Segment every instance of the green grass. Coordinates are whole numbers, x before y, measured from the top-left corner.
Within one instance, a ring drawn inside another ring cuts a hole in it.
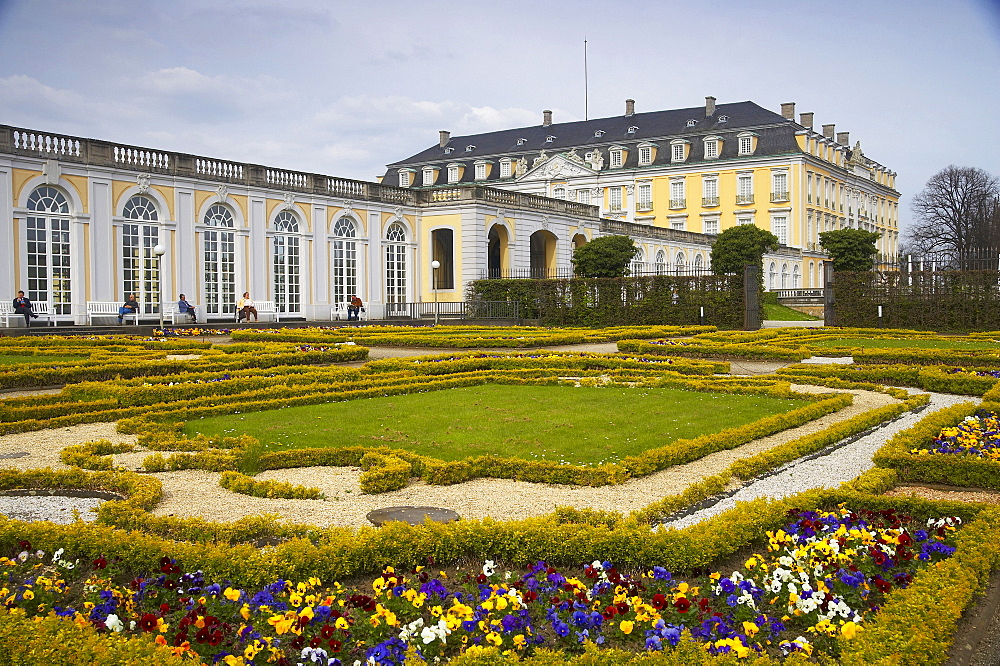
[[[0,354],[0,365],[15,365],[29,363],[43,363],[60,362],[80,360],[86,360],[88,356],[58,355],[30,355]]]
[[[764,303],[765,320],[784,321],[819,321],[819,318],[804,313],[785,306],[774,304]]]
[[[956,340],[926,339],[854,338],[834,338],[811,341],[807,342],[810,346],[825,347],[893,348],[930,349],[987,350],[995,350],[1000,349],[1000,345],[991,341],[962,339]]]
[[[578,464],[612,462],[676,440],[717,432],[802,406],[808,401],[666,389],[488,385],[210,418],[188,422],[184,432],[219,436],[246,433],[263,441],[263,452],[312,447],[390,446],[449,461],[488,453],[525,459],[546,459]]]

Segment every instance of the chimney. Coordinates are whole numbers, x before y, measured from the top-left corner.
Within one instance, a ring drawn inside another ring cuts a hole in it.
[[[631,99],[627,99],[625,102],[626,106],[625,117],[629,117],[635,114],[635,100]]]
[[[822,132],[824,137],[828,139],[834,139],[835,133],[835,124],[826,124],[822,126]]]
[[[552,110],[543,110],[543,127],[551,126],[552,122]]]
[[[811,130],[813,126],[814,112],[804,112],[800,114],[800,125]]]
[[[790,102],[786,103],[781,103],[781,114],[783,118],[794,121],[795,111],[795,102]]]
[[[845,146],[849,146],[849,132],[837,132],[836,137],[837,143]]]
[[[716,98],[713,96],[708,96],[704,99],[706,100],[705,111],[707,117],[714,115],[716,108]]]
[[[449,143],[450,139],[450,131],[441,130],[439,133],[439,147],[443,148]]]

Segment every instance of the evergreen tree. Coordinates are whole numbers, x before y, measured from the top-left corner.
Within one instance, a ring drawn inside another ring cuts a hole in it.
[[[748,224],[735,226],[725,230],[719,234],[712,248],[711,255],[711,266],[713,273],[720,275],[731,273],[742,273],[745,265],[754,264],[760,267],[763,275],[762,260],[764,253],[770,250],[776,250],[779,246],[779,239],[770,232],[760,229],[754,225]]]
[[[860,271],[873,270],[873,259],[878,252],[876,243],[881,234],[874,232],[852,228],[823,232],[819,234],[820,244],[829,254],[833,263],[834,271]]]
[[[621,277],[628,274],[630,263],[639,250],[628,236],[612,235],[597,238],[576,249],[572,259],[575,275],[582,277],[600,278],[611,277]]]

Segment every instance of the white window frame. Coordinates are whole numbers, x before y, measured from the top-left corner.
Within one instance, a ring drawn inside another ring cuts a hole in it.
[[[750,204],[754,203],[754,193],[753,172],[741,172],[737,174],[737,204]]]
[[[717,175],[712,176],[704,176],[702,180],[703,190],[703,206],[719,206],[719,180]]]
[[[718,159],[721,153],[720,146],[720,139],[713,137],[704,139],[704,155],[705,159]]]
[[[399,187],[404,188],[410,187],[412,175],[409,170],[401,170],[398,172],[399,182]]]
[[[653,209],[652,200],[652,184],[649,182],[641,182],[636,184],[636,210],[643,212],[650,211]]]
[[[687,142],[681,141],[671,142],[671,163],[683,163],[686,159],[686,150]]]
[[[754,152],[754,136],[748,133],[738,135],[739,147],[739,155],[743,156],[752,155]]]
[[[687,218],[687,215],[675,215],[671,216],[668,216],[668,220],[670,228],[674,230],[679,230],[681,231],[685,230]]]
[[[608,199],[609,211],[615,212],[619,212],[623,210],[623,205],[622,188],[618,186],[609,187],[609,194]]]
[[[610,168],[618,168],[622,167],[624,162],[624,158],[623,149],[619,148],[615,149],[610,149]]]
[[[500,160],[500,167],[499,178],[510,178],[512,174],[512,162],[510,158],[505,158]]]
[[[460,176],[460,166],[456,164],[449,164],[447,168],[448,170],[448,183],[450,184],[459,182]]]
[[[778,239],[782,245],[788,245],[788,240],[789,232],[788,213],[783,212],[781,213],[775,213],[771,215],[771,228],[772,232]]]
[[[565,185],[559,185],[553,187],[553,198],[566,200],[567,196],[567,190]]]
[[[670,180],[670,208],[682,208],[686,207],[686,180],[683,178],[678,178]]]
[[[485,180],[487,176],[486,172],[487,164],[475,164],[475,180],[480,181]]]
[[[789,179],[789,175],[787,170],[776,170],[771,173],[772,197],[772,201],[788,201],[790,195],[788,187]]]
[[[653,150],[651,146],[640,146],[638,150],[639,158],[639,165],[642,166],[652,164],[653,158],[652,159]]]
[[[736,215],[737,225],[751,225],[755,224],[754,215],[751,213],[747,213],[743,212]]]
[[[581,203],[590,204],[592,197],[591,193],[590,188],[584,188],[576,191],[576,198],[577,202]]]
[[[436,179],[436,170],[432,167],[427,167],[423,169],[423,182],[422,180],[424,186],[430,186],[434,184]]]
[[[711,235],[718,235],[720,230],[720,217],[716,215],[703,217],[703,233]]]

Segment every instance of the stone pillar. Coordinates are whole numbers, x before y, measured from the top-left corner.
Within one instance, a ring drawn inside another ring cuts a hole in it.
[[[744,330],[759,330],[762,324],[760,286],[760,266],[753,264],[747,264],[744,269]]]

